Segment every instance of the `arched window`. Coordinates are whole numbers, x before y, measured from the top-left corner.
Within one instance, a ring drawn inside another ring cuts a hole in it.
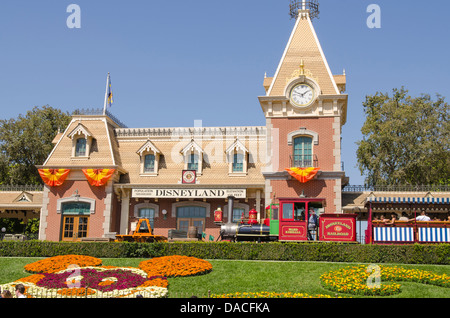
[[[233,214],[232,221],[233,223],[237,223],[240,222],[243,217],[245,218],[245,209],[243,208],[233,208]]]
[[[62,213],[65,214],[84,214],[89,215],[90,213],[91,204],[87,202],[78,202],[74,201],[76,202],[68,202],[62,203]]]
[[[207,210],[207,208],[202,206],[181,206],[176,208],[177,220],[177,229],[183,231],[188,232],[190,226],[195,226],[197,229],[197,233],[199,234],[203,232],[205,225]]]
[[[154,227],[154,220],[155,214],[155,210],[156,209],[147,207],[145,208],[141,208],[138,210],[138,214],[139,218],[145,218],[149,219],[152,230]]]
[[[294,138],[293,159],[293,163],[295,167],[312,167],[313,165],[312,143],[313,141],[311,137],[303,136],[298,137]]]
[[[236,223],[240,222],[242,217],[247,218],[249,214],[249,209],[250,211],[249,205],[244,203],[234,202],[233,207],[232,215],[228,217],[228,204],[224,205],[223,209],[225,212],[226,218],[231,217],[231,222]]]

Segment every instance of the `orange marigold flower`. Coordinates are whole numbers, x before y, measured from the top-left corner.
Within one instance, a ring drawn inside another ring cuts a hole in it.
[[[91,295],[95,294],[95,291],[89,288],[85,289],[86,288],[70,288],[68,289],[61,289],[57,291],[57,294],[69,297],[81,297],[87,295]]]
[[[26,283],[31,283],[35,284],[43,278],[45,277],[44,275],[40,274],[34,274],[32,275],[27,277],[21,278],[15,282]]]
[[[174,255],[172,256],[166,256],[154,258],[149,260],[143,261],[139,264],[139,268],[147,272],[149,277],[159,275],[169,277],[185,276],[189,276],[203,274],[207,273],[212,270],[212,265],[207,261],[193,257],[185,256]]]
[[[25,265],[24,268],[27,272],[36,273],[54,273],[63,270],[67,269],[71,265],[77,265],[78,267],[95,266],[99,266],[102,264],[102,260],[94,257],[81,255],[61,255],[52,257],[45,259],[29,264]]]

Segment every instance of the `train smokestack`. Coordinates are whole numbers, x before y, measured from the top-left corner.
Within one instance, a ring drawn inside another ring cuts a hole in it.
[[[233,196],[229,196],[228,199],[228,211],[227,218],[228,216],[227,224],[231,224],[232,223],[233,215],[234,201],[235,197]]]
[[[238,225],[234,223],[233,222],[233,215],[234,201],[235,197],[231,196],[228,197],[227,218],[227,223],[223,223],[221,226],[221,234],[222,239],[226,240],[231,239],[229,240],[233,240],[235,239],[235,235],[237,231]]]

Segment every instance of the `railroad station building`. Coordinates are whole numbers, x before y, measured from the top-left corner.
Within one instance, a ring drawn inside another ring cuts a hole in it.
[[[225,219],[232,217],[235,221],[253,209],[257,211],[259,220],[265,218],[265,207],[279,197],[322,197],[326,204],[318,208],[321,213],[342,213],[341,190],[348,180],[341,168],[341,130],[346,121],[347,109],[347,96],[345,92],[345,74],[333,75],[328,64],[307,10],[300,10],[275,74],[261,79],[266,94],[259,97],[261,111],[254,115],[265,116],[266,126],[218,127],[203,127],[199,125],[189,128],[126,128],[108,112],[78,112],[64,131],[54,139],[55,147],[45,162],[37,168],[51,180],[44,188],[40,221],[40,239],[58,241],[91,237],[112,238],[117,234],[130,233],[132,222],[141,217],[149,217],[155,234],[168,236],[170,230],[187,230],[192,225],[208,236],[218,237],[220,228],[214,223],[214,211],[219,208],[226,213],[229,195],[235,196],[233,216],[225,215]],[[292,167],[312,169],[311,180],[305,183],[299,182],[293,175],[296,171],[286,171]]]
[[[93,239],[114,239],[115,235],[132,233],[134,222],[139,218],[149,218],[155,235],[170,236],[171,231],[186,231],[195,226],[199,232],[213,239],[218,238],[220,229],[214,222],[214,211],[222,209],[225,220],[237,221],[243,216],[248,217],[250,210],[257,210],[259,220],[266,218],[265,207],[283,197],[297,197],[322,198],[324,203],[316,208],[318,213],[344,213],[342,188],[349,182],[341,163],[341,131],[347,120],[346,74],[332,74],[313,25],[309,10],[300,9],[296,13],[296,21],[274,74],[260,79],[265,94],[258,96],[261,108],[251,116],[264,116],[266,126],[205,127],[197,123],[193,127],[163,128],[127,128],[108,111],[80,111],[74,114],[70,123],[54,140],[54,148],[45,162],[37,166],[45,183],[43,192],[38,196],[41,203],[39,239],[54,241]],[[232,215],[227,215],[229,195],[235,197]],[[14,200],[21,200],[18,193]]]

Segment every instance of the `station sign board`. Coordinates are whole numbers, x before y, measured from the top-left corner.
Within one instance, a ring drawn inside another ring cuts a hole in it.
[[[237,199],[242,199],[246,198],[246,189],[214,189],[200,188],[192,189],[174,188],[166,189],[146,188],[136,189],[132,189],[132,198],[169,198],[190,199],[194,198],[211,199],[216,199],[220,198],[225,199],[231,196],[235,197]]]
[[[320,234],[320,241],[341,241],[356,242],[356,214],[337,214],[324,214],[320,216],[320,224],[319,228]]]

